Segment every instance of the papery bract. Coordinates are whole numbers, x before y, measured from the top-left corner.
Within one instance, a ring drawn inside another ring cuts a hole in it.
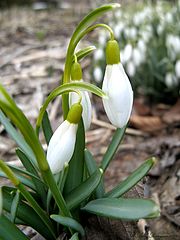
[[[131,85],[127,76],[121,63],[117,63],[119,64],[107,65],[106,68],[105,75],[103,83],[102,90],[107,94],[108,98],[108,99],[103,98],[103,104],[107,115],[112,124],[117,127],[120,128],[124,127],[127,123],[129,119],[131,113],[133,101],[133,93]]]

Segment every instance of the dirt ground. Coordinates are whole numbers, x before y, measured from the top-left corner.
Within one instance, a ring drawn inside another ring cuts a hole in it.
[[[18,105],[30,120],[34,124],[38,115],[38,111],[49,92],[53,89],[58,86],[62,74],[67,44],[74,28],[83,13],[70,9],[35,11],[31,9],[22,9],[14,8],[0,13],[0,81],[6,88],[13,97]],[[106,183],[106,188],[110,189],[142,163],[146,159],[151,156],[155,156],[159,159],[156,166],[144,180],[145,185],[144,190],[144,195],[155,199],[161,205],[161,217],[147,222],[153,234],[154,239],[179,239],[180,233],[180,133],[180,100],[173,106],[166,105],[162,103],[151,106],[143,97],[135,98],[133,111],[124,141],[119,148],[117,153],[106,173],[105,179]],[[109,124],[102,107],[102,101],[98,98],[92,95],[92,100],[94,111],[91,128],[86,135],[87,148],[91,151],[99,163],[114,132],[114,128]],[[20,162],[14,154],[15,144],[6,134],[2,125],[0,125],[0,157],[10,162],[15,165],[20,166]],[[49,107],[49,113],[53,128],[54,130],[62,120],[61,113],[61,99],[57,98]],[[91,60],[89,57],[82,64],[84,71],[84,78],[90,79],[89,69]],[[83,41],[82,45],[88,46],[92,40],[97,36],[93,33],[90,38]],[[1,179],[0,186],[5,182]]]

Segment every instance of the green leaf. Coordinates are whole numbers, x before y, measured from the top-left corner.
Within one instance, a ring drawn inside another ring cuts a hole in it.
[[[102,169],[98,169],[85,181],[79,186],[71,192],[69,193],[65,199],[68,207],[70,209],[72,209],[76,207],[88,197],[91,195],[98,185],[101,179],[103,173]]]
[[[47,160],[45,156],[44,151],[41,144],[40,144],[39,140],[36,135],[32,126],[24,114],[17,106],[13,100],[0,83],[0,110],[2,110],[20,131],[28,145],[30,146],[35,156],[38,163],[38,165],[41,171],[46,171],[49,167]]]
[[[64,188],[64,191],[65,195],[66,195],[81,184],[83,180],[84,161],[84,155],[85,141],[85,137],[83,121],[82,118],[79,124],[78,123],[78,128],[76,138],[75,149],[72,157],[69,163],[69,167],[67,176]]]
[[[3,200],[2,191],[2,187],[0,187],[0,215],[1,217],[3,206]]]
[[[151,218],[158,217],[160,214],[160,210],[159,208],[154,201],[145,199],[130,199],[122,198],[118,199],[114,198],[102,198],[104,199],[100,199],[94,200],[90,202],[84,207],[81,209],[91,213],[102,216],[119,219],[133,220],[137,220],[143,218]]]
[[[18,190],[17,190],[12,202],[11,209],[11,220],[14,224],[15,222],[15,220],[17,212],[19,202],[20,198],[20,194]]]
[[[80,60],[88,55],[93,52],[96,48],[95,46],[89,46],[85,48],[84,49],[80,50],[79,51],[75,53],[77,58],[78,63]],[[73,61],[74,63],[74,59],[73,57]]]
[[[46,194],[46,186],[42,180],[41,180],[37,171],[29,159],[28,156],[26,156],[24,152],[19,149],[17,149],[16,152],[17,155],[21,161],[24,166],[24,167],[28,170],[24,173],[30,176],[35,186],[36,190],[41,197],[43,203],[45,204]],[[21,172],[22,173],[23,173],[22,169]]]
[[[109,192],[105,194],[105,198],[106,197],[116,198],[121,196],[128,191],[135,185],[145,176],[155,163],[156,161],[156,159],[154,157],[147,160],[139,167],[130,175],[123,181],[119,184],[113,189]]]
[[[2,111],[0,109],[0,121],[3,125],[8,133],[11,137],[23,151],[28,157],[29,160],[33,166],[35,166],[37,165],[35,156],[33,152],[29,146],[25,141],[21,134],[18,132],[17,131],[10,122],[8,118],[4,115]]]
[[[43,131],[47,144],[49,144],[49,142],[53,134],[52,128],[50,123],[47,111],[45,111],[42,121],[42,127]]]
[[[30,238],[28,238],[17,228],[15,224],[14,224],[10,221],[3,215],[1,215],[0,218],[0,239],[3,240],[16,240],[14,239],[23,240],[27,240]]]
[[[98,168],[98,167],[95,160],[90,152],[90,151],[87,150],[89,149],[85,149],[84,152],[85,156],[85,160],[88,172],[89,172],[89,175],[92,175]],[[96,199],[97,198],[99,198],[103,196],[104,194],[104,187],[102,179],[101,180],[99,184],[95,190]]]
[[[115,133],[107,150],[102,160],[101,165],[100,167],[105,171],[113,157],[117,149],[123,138],[126,128],[126,126],[121,129],[118,128],[115,132]]]
[[[20,199],[18,209],[17,207],[16,217],[25,223],[33,228],[43,236],[47,239],[53,239],[52,234],[44,223],[39,216],[33,209],[32,207],[31,207],[23,201],[23,203]],[[7,187],[2,187],[3,195],[3,209],[6,211],[10,213],[13,199],[13,194],[11,193],[12,191],[9,191]],[[46,229],[46,231],[43,230]],[[11,188],[9,189],[11,190]]]
[[[73,229],[78,232],[83,236],[85,235],[85,232],[83,228],[80,223],[79,224],[76,220],[72,219],[74,218],[64,217],[60,215],[51,215],[50,217],[55,221],[63,225],[64,226],[68,227],[72,229]]]
[[[15,176],[25,185],[35,191],[36,191],[36,189],[32,181],[26,177],[20,174],[16,173],[15,172]],[[2,171],[0,169],[0,177],[8,178],[6,174]]]
[[[68,240],[79,240],[78,233],[77,233],[73,234],[73,236]]]

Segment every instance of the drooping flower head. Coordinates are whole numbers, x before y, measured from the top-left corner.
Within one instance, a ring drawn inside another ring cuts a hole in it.
[[[82,108],[81,104],[77,103],[70,108],[67,118],[56,130],[50,140],[47,151],[47,160],[49,164],[51,170],[54,175],[62,170],[63,170],[65,163],[69,162],[73,154],[76,140],[76,134],[78,126],[79,120],[80,122],[82,112]]]
[[[90,127],[92,115],[92,109],[89,95],[87,91],[80,91],[82,98],[81,103],[83,107],[83,110],[82,115],[85,131],[89,129]],[[71,80],[74,81],[83,81],[82,78],[82,70],[80,65],[78,62],[74,62],[71,68]],[[69,95],[69,106],[71,106],[78,101],[78,97],[77,93],[71,92]]]
[[[114,40],[110,40],[107,44],[106,49],[106,60],[107,64],[105,72],[105,74],[103,82],[102,89],[106,94],[108,98],[103,98],[103,104],[107,115],[111,123],[118,128],[121,128],[125,126],[129,120],[132,108],[133,100],[133,93],[131,85],[129,80],[120,61],[120,52],[118,43]]]

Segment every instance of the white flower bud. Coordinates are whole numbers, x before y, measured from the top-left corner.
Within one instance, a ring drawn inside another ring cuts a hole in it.
[[[141,63],[143,58],[142,57],[141,53],[138,48],[134,48],[133,51],[132,55],[132,59],[134,63],[134,64],[137,68]]]
[[[92,116],[92,108],[90,99],[89,95],[87,91],[80,91],[82,96],[81,104],[83,108],[82,116],[83,120],[84,126],[85,131],[87,131],[90,127]],[[78,102],[79,98],[80,97],[76,94],[78,93],[71,92],[69,95],[69,106],[72,106],[73,104]]]
[[[108,65],[107,64],[103,83],[102,90],[106,93],[108,97],[107,99],[103,98],[103,104],[107,115],[112,124],[117,127],[120,128],[124,127],[127,123],[129,119],[131,113],[133,101],[133,93],[131,85],[127,76],[121,63],[117,63],[119,64]]]
[[[49,164],[51,170],[53,174],[55,174],[59,172],[64,169],[64,164],[69,162],[73,154],[75,145],[76,137],[76,135],[78,124],[70,123],[69,121],[65,120],[56,130],[50,140],[47,151],[47,160]]]

